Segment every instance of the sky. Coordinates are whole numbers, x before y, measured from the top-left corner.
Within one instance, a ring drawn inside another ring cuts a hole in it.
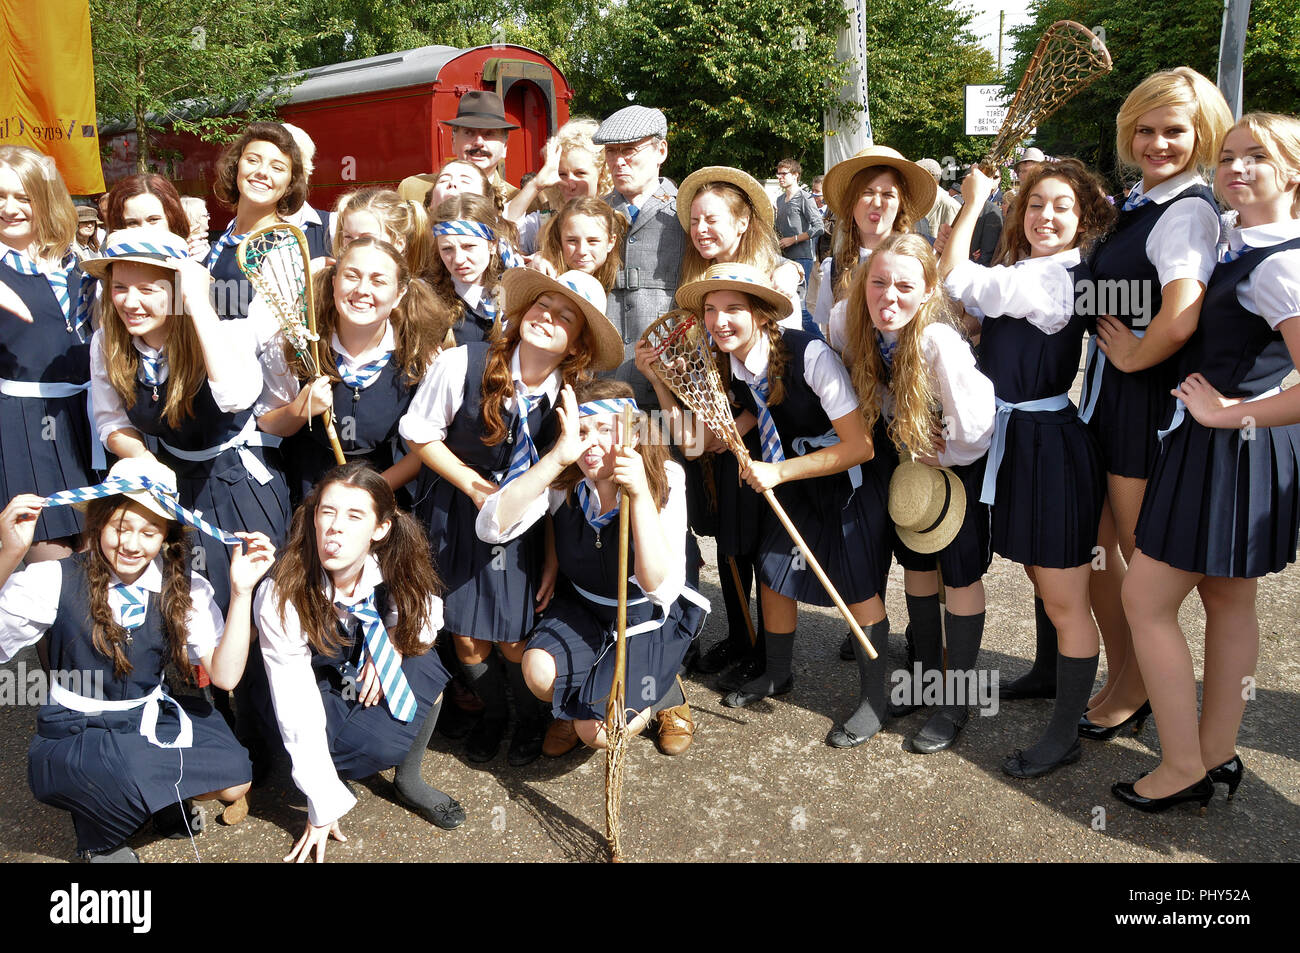
[[[1022,25],[1032,19],[1027,11],[1031,0],[954,0],[954,5],[973,9],[975,14],[971,24],[971,30],[980,38],[984,45],[993,55],[996,63],[998,50],[999,11],[1005,11],[1004,29],[1009,31],[1011,27]],[[1004,64],[1011,51],[1010,36],[1004,34],[1003,41]]]

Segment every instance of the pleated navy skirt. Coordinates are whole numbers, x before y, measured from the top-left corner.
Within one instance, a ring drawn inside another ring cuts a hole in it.
[[[1090,563],[1097,541],[1100,518],[1106,492],[1106,471],[1093,432],[1078,417],[1073,406],[1057,411],[1012,411],[1008,424],[1004,456],[998,473],[996,496],[991,515],[991,542],[995,553],[1022,565],[1049,568],[1071,568]],[[978,497],[983,478],[982,471],[975,492]]]
[[[945,587],[963,588],[981,580],[991,563],[992,553],[990,542],[990,518],[989,507],[979,501],[984,469],[983,460],[972,464],[950,467],[965,486],[966,510],[962,525],[953,541],[938,553],[926,554],[916,553],[903,544],[894,527],[890,522],[893,555],[906,570],[922,572],[933,571],[938,564]]]
[[[62,398],[25,398],[0,394],[0,499],[7,501],[24,492],[45,496],[63,490],[91,485],[99,481],[90,468],[90,428],[84,395]],[[83,527],[82,515],[75,507],[63,506],[44,509],[38,519],[34,538],[36,542],[78,535]]]
[[[1300,513],[1300,424],[1251,430],[1246,436],[1240,429],[1205,428],[1188,415],[1180,427],[1166,437],[1146,492],[1137,525],[1136,542],[1143,553],[1177,569],[1219,577],[1252,578],[1279,571],[1295,561]]]
[[[417,703],[416,713],[411,722],[401,722],[392,716],[383,700],[368,708],[355,699],[357,688],[344,683],[337,668],[332,665],[317,665],[315,671],[326,718],[326,731],[331,758],[341,779],[361,779],[400,764],[410,749],[433,704],[441,694],[450,676],[435,650],[431,647],[425,654],[403,658],[402,670]]]
[[[1176,385],[1174,364],[1168,359],[1151,368],[1131,373],[1121,372],[1108,362],[1103,368],[1100,389],[1094,412],[1088,425],[1098,444],[1105,472],[1120,476],[1149,479],[1160,447],[1157,434],[1169,419],[1173,404],[1170,391]]]
[[[529,648],[545,651],[555,659],[556,676],[551,710],[556,718],[604,720],[615,667],[614,607],[595,606],[568,589],[558,594],[530,638]],[[657,703],[671,690],[690,644],[702,629],[707,613],[703,607],[681,596],[670,608],[662,627],[627,638],[626,685],[627,709],[638,712]],[[628,607],[629,628],[651,617],[653,607],[645,603]]]
[[[513,643],[525,639],[535,623],[535,590],[542,563],[543,528],[540,523],[508,543],[485,543],[478,537],[475,527],[478,511],[471,499],[445,479],[434,479],[427,491],[427,523],[435,564],[444,584],[444,631],[486,641]]]
[[[154,813],[185,798],[217,791],[252,781],[252,768],[246,751],[235,738],[224,718],[203,699],[188,696],[177,699],[187,712],[193,725],[193,745],[184,749],[165,749],[150,744],[139,732],[143,709],[89,715],[51,704],[39,709],[36,734],[29,748],[29,785],[38,801],[72,812],[78,851],[96,852],[114,848],[135,833]],[[159,706],[157,737],[164,742],[174,739],[180,729],[175,707],[165,702]]]

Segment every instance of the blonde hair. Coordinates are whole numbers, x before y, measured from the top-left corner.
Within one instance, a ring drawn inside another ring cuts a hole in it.
[[[404,258],[411,273],[419,276],[429,271],[435,247],[428,214],[423,205],[403,198],[396,191],[370,187],[350,192],[341,197],[336,204],[337,238],[341,241],[345,217],[355,212],[364,212],[374,216],[385,233],[384,239],[395,246],[397,237],[402,240]]]
[[[692,197],[692,205],[699,196],[709,193],[719,195],[735,220],[748,219],[747,228],[740,238],[735,261],[754,266],[764,275],[769,277],[784,260],[779,251],[779,240],[776,231],[754,208],[745,192],[736,186],[725,182],[710,182],[701,186]],[[702,257],[688,233],[680,271],[679,286],[701,277],[713,262]]]
[[[54,159],[26,146],[4,145],[0,147],[0,165],[11,169],[19,180],[32,208],[33,244],[36,250],[35,258],[59,261],[75,241],[78,225],[77,212]]]
[[[1189,165],[1207,173],[1214,168],[1219,144],[1233,123],[1232,113],[1219,89],[1204,76],[1187,66],[1153,73],[1142,81],[1126,98],[1117,116],[1117,152],[1120,163],[1132,167],[1138,164],[1131,148],[1136,127],[1141,117],[1151,110],[1172,106],[1186,109],[1196,137],[1196,143]]]
[[[877,165],[865,168],[856,173],[850,183],[848,194],[852,200],[846,206],[844,216],[837,220],[833,238],[833,300],[838,301],[848,294],[857,264],[862,241],[853,211],[858,201],[866,189],[868,182],[883,171],[893,175],[897,186],[899,205],[890,236],[909,232],[913,224],[907,214],[907,187],[902,173],[891,166]]]
[[[572,118],[557,130],[551,141],[559,144],[561,157],[573,152],[582,152],[589,156],[597,171],[596,197],[604,195],[612,190],[612,180],[606,163],[604,146],[595,144],[593,137],[600,125],[596,120],[585,117]],[[549,197],[554,207],[558,207],[564,201],[557,185]]]
[[[894,397],[894,415],[887,428],[891,440],[901,454],[924,455],[932,451],[932,432],[936,420],[935,407],[940,404],[938,389],[923,352],[924,331],[932,324],[941,323],[958,329],[938,274],[938,262],[928,242],[917,234],[895,233],[886,238],[863,267],[856,270],[851,281],[847,304],[846,344],[843,355],[859,399],[859,408],[866,431],[870,435],[882,413],[886,391]],[[880,350],[878,334],[867,305],[866,290],[871,270],[885,254],[912,257],[920,263],[929,297],[918,309],[916,315],[899,333],[891,369],[887,370]]]
[[[537,253],[560,273],[570,270],[564,254],[563,239],[563,226],[574,216],[584,215],[602,222],[613,244],[604,263],[592,274],[607,291],[612,289],[621,266],[620,248],[627,229],[626,218],[599,198],[581,197],[567,201],[563,208],[544,224],[538,244]]]
[[[1300,179],[1300,118],[1275,113],[1254,112],[1243,115],[1224,136],[1241,126],[1248,129],[1275,167],[1279,185],[1284,191],[1290,189],[1294,191],[1290,212],[1292,218],[1300,217],[1300,187],[1296,187]],[[1221,203],[1228,204],[1223,197],[1219,196]],[[1221,152],[1223,144],[1222,139],[1218,145]]]

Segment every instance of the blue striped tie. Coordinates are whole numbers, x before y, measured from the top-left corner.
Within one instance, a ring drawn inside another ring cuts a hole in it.
[[[388,351],[381,357],[358,368],[354,371],[349,369],[341,355],[335,354],[336,367],[343,382],[348,386],[357,391],[365,388],[379,375],[389,362],[392,356],[393,351]]]
[[[112,591],[118,593],[122,600],[120,611],[120,623],[125,630],[133,630],[144,623],[146,615],[146,591],[141,587],[133,586],[122,583],[113,584]]]
[[[86,340],[83,331],[88,321],[90,305],[93,301],[93,283],[89,283],[92,293],[88,300],[81,286],[77,287],[78,299],[74,306],[69,289],[70,276],[77,266],[77,258],[70,253],[62,260],[58,269],[42,272],[26,254],[15,249],[8,249],[0,256],[0,260],[21,274],[32,276],[40,275],[47,281],[64,315],[67,330],[78,335],[79,342]]]
[[[336,602],[337,607],[347,612],[358,621],[363,630],[366,649],[379,677],[388,710],[396,720],[409,723],[415,718],[417,703],[401,667],[401,657],[391,644],[381,618],[375,608],[373,592],[362,601],[351,606]]]
[[[1248,245],[1243,245],[1240,249],[1229,249],[1225,254],[1223,258],[1223,263],[1228,263],[1234,261],[1254,249]]]
[[[1135,194],[1131,194],[1124,203],[1122,209],[1124,211],[1130,211],[1148,204],[1151,204],[1152,200],[1140,192]]]
[[[766,463],[779,463],[786,459],[782,449],[781,441],[773,418],[766,402],[769,393],[768,378],[765,374],[749,387],[755,399],[762,446],[762,457]]]
[[[580,480],[576,486],[576,493],[586,521],[598,533],[619,514],[619,505],[615,505],[611,510],[603,514],[599,512],[600,502],[598,494],[592,494],[585,480]]]
[[[166,360],[161,354],[155,358],[149,357],[138,351],[140,373],[143,383],[152,387],[156,387],[163,383],[163,371],[166,365]]]
[[[247,233],[238,235],[234,234],[235,221],[232,221],[213,246],[205,264],[206,269],[211,271],[220,258],[224,249],[236,245],[247,237]]]
[[[519,416],[514,437],[515,445],[508,470],[500,486],[504,486],[528,470],[531,465],[539,459],[529,428],[528,417],[532,411],[542,399],[542,395],[517,397],[519,408]]]

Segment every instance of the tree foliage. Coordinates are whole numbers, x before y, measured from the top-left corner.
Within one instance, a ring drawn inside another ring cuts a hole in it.
[[[1012,30],[1014,55],[1009,67],[1009,84],[1018,84],[1040,35],[1054,21],[1070,18],[1095,30],[1104,29],[1106,43],[1114,62],[1114,71],[1072,100],[1053,118],[1039,127],[1037,142],[1048,154],[1077,156],[1105,173],[1117,188],[1122,184],[1117,166],[1114,119],[1126,95],[1149,73],[1178,66],[1189,66],[1214,81],[1217,76],[1223,0],[1180,0],[1178,4],[1160,5],[1133,0],[1039,0],[1031,6],[1032,23]],[[1291,0],[1253,0],[1246,41],[1244,109],[1294,113],[1300,97],[1300,8]]]

